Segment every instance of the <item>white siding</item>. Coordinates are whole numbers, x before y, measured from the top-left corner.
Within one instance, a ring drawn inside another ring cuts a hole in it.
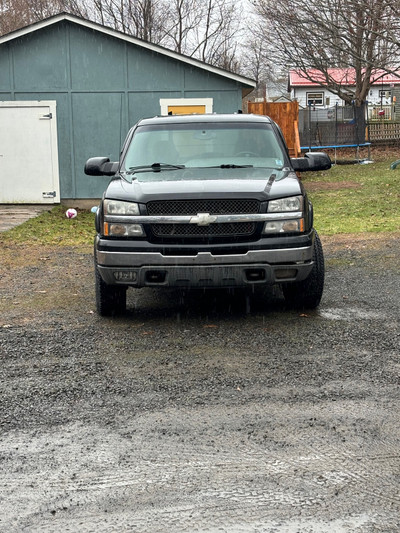
[[[299,106],[304,108],[307,107],[307,93],[312,92],[324,92],[324,106],[318,106],[319,108],[336,106],[337,102],[340,106],[344,102],[336,95],[324,88],[316,87],[296,87],[291,89],[291,99],[295,99],[299,102]],[[391,97],[386,98],[386,91],[391,91],[393,87],[386,85],[376,85],[370,89],[368,97],[368,102],[373,105],[391,105]],[[385,92],[384,96],[381,103],[380,90]],[[326,98],[329,98],[329,106],[325,106]]]

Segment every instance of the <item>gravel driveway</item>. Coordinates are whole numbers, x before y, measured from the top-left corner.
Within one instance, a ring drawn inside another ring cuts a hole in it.
[[[327,265],[326,288],[322,304],[317,312],[303,313],[286,310],[279,291],[259,295],[214,293],[186,294],[145,289],[128,294],[129,311],[122,318],[102,319],[94,312],[91,249],[3,246],[0,270],[0,373],[1,393],[0,416],[0,532],[134,532],[138,533],[219,532],[318,533],[322,532],[393,533],[400,531],[400,398],[399,383],[400,361],[400,234],[384,238],[323,238]]]

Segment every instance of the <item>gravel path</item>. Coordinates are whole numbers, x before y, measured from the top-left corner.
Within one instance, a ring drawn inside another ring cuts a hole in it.
[[[322,532],[393,533],[400,531],[400,454],[399,393],[400,349],[400,235],[384,238],[323,239],[327,265],[326,288],[320,309],[310,313],[288,312],[278,291],[255,295],[211,292],[182,295],[149,289],[129,293],[127,315],[103,320],[94,312],[92,258],[90,249],[3,247],[0,269],[0,375],[1,391],[0,418],[0,532],[91,532],[318,533]]]

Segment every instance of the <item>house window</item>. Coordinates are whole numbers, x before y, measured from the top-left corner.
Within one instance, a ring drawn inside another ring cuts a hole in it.
[[[390,90],[380,90],[379,93],[379,98],[384,98],[389,99],[391,97],[392,93],[392,91]]]
[[[323,106],[324,104],[324,93],[322,92],[309,92],[306,94],[307,106]]]

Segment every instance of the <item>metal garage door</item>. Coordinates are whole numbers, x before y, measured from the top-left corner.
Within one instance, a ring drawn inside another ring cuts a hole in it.
[[[0,203],[11,203],[50,204],[60,203],[57,139],[56,102],[52,101],[32,102],[33,101],[15,102],[0,102]]]

